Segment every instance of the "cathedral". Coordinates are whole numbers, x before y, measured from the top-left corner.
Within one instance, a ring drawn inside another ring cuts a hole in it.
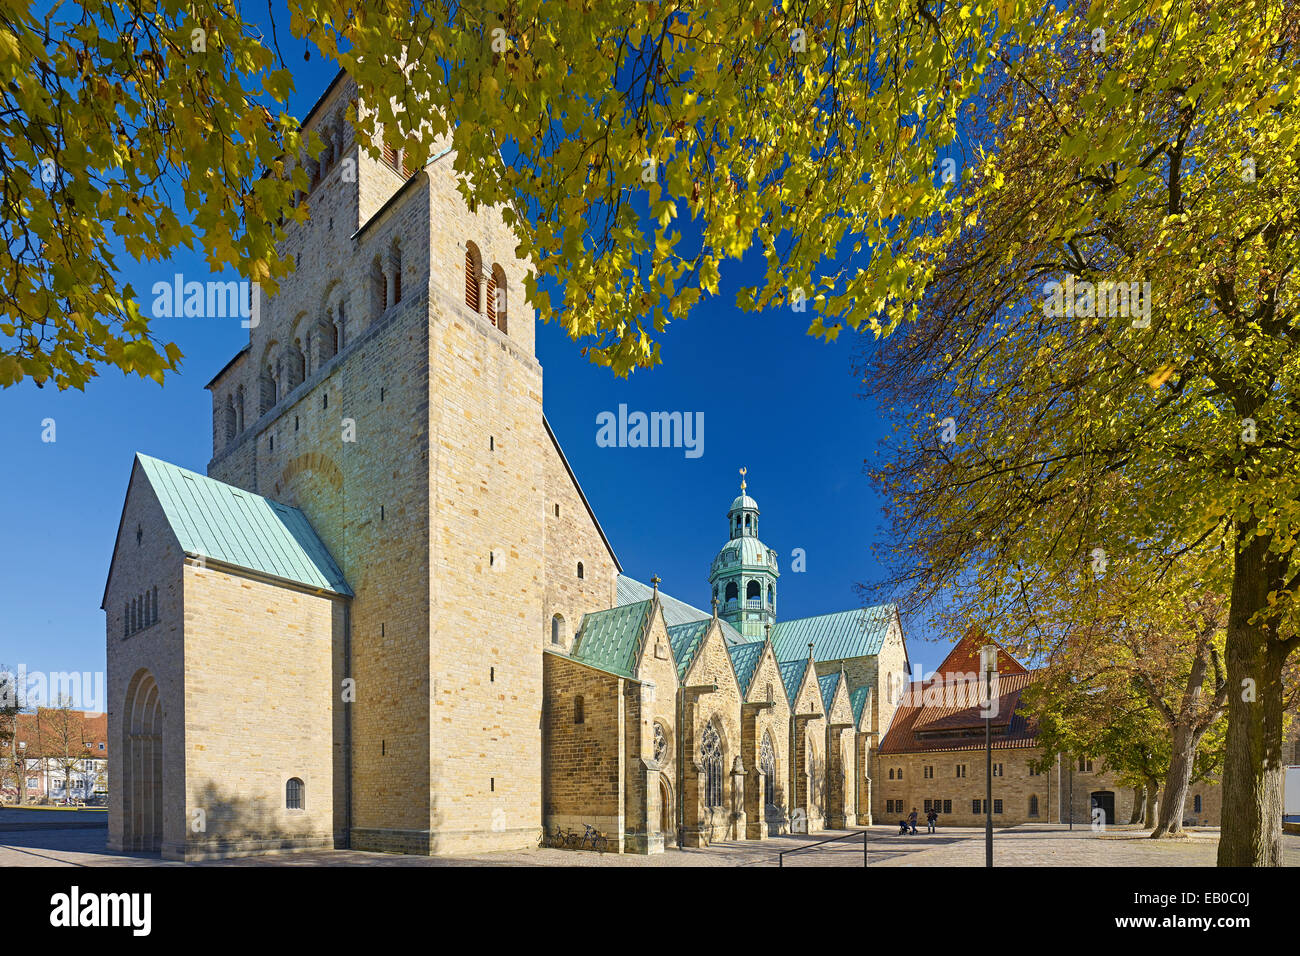
[[[777,615],[778,557],[758,536],[759,506],[744,484],[725,514],[726,534],[707,574],[712,607],[700,610],[626,574],[543,414],[543,373],[534,353],[534,318],[521,293],[528,268],[498,210],[465,205],[446,148],[416,171],[387,144],[377,159],[358,147],[346,115],[359,90],[340,72],[303,121],[326,145],[307,165],[311,219],[288,225],[282,248],[297,267],[249,323],[249,342],[211,379],[213,449],[206,476],[140,453],[133,461],[105,591],[110,767],[109,847],[187,860],[290,849],[335,847],[419,854],[453,854],[535,846],[553,833],[597,833],[607,848],[630,854],[871,822],[870,759],[905,685],[910,668],[898,613],[891,605],[782,621]]]

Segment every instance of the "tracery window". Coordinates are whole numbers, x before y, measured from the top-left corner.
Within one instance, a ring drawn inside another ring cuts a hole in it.
[[[770,805],[775,804],[775,777],[776,773],[774,749],[769,734],[765,734],[760,749],[760,768],[764,774],[765,780],[765,804]]]
[[[662,726],[659,722],[655,722],[654,725],[653,753],[656,763],[662,765],[667,757],[668,745],[667,737]]]
[[[702,735],[700,754],[701,763],[705,771],[705,789],[706,807],[721,807],[723,803],[723,763],[720,738],[715,726],[711,723],[706,726]]]

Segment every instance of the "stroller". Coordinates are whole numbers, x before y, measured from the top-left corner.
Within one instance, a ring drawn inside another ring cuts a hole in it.
[[[900,819],[899,824],[899,835],[907,835],[909,832],[909,827],[907,819]]]

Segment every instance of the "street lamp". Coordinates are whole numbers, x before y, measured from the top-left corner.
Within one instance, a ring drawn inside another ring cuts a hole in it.
[[[986,764],[985,833],[986,867],[993,867],[992,790],[991,726],[994,709],[993,685],[996,678],[997,656],[997,646],[991,644],[983,646],[980,651],[981,669],[984,675],[984,701]]]

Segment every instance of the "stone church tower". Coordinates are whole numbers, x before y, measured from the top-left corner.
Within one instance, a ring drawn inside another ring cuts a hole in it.
[[[303,121],[327,143],[324,154],[308,161],[310,220],[288,224],[282,250],[297,266],[251,324],[248,344],[212,379],[213,451],[207,478],[142,457],[136,461],[106,595],[111,732],[140,752],[115,780],[110,842],[185,857],[312,844],[437,854],[535,845],[541,822],[542,647],[585,613],[612,605],[619,566],[542,415],[542,371],[534,352],[534,319],[521,290],[528,265],[514,256],[516,241],[496,209],[469,210],[457,191],[452,154],[438,147],[424,170],[407,169],[403,149],[372,159],[356,143],[345,112],[359,91],[341,72]],[[130,622],[145,591],[156,625],[137,635]],[[270,537],[301,561],[241,546]],[[207,694],[222,686],[253,689],[217,704]],[[141,685],[153,695],[146,718],[135,718]],[[337,587],[320,586],[326,564],[338,570]],[[249,507],[274,527],[250,528]],[[185,826],[197,810],[205,821],[202,831]],[[270,821],[248,808],[278,807]]]

